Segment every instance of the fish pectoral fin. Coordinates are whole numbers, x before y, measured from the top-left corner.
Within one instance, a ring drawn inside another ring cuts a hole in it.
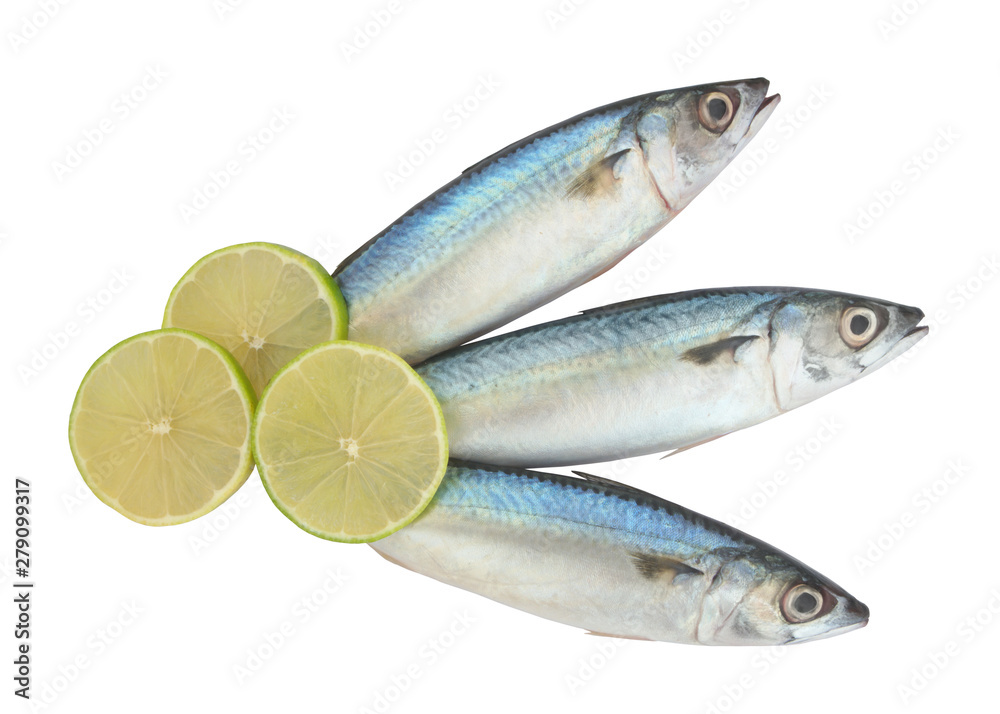
[[[650,638],[628,635],[617,635],[591,631],[587,631],[585,634],[593,636],[614,638],[617,639],[625,639],[641,641],[651,641]]]
[[[722,435],[713,436],[695,443],[678,448],[666,454],[659,459],[662,460],[691,449],[718,439],[728,434],[720,434]]]
[[[582,172],[571,182],[566,191],[566,198],[590,198],[598,194],[611,192],[614,188],[617,179],[615,175],[616,163],[632,149],[624,149],[605,157],[590,166]]]
[[[375,243],[385,232],[385,230],[367,241],[347,257],[340,262],[330,276],[336,278],[345,268],[356,260],[370,248],[375,244]]]
[[[743,346],[760,338],[756,335],[747,335],[743,336],[732,336],[688,350],[682,354],[681,359],[701,365],[707,365],[728,354],[734,362],[738,362],[738,353]]]
[[[678,576],[692,574],[702,576],[703,572],[676,559],[665,555],[633,552],[629,556],[633,564],[642,576],[651,580],[667,576],[671,583]]]

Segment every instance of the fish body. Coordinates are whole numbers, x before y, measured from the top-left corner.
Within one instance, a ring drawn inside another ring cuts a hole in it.
[[[598,108],[530,136],[483,160],[418,204],[340,264],[333,274],[346,300],[350,317],[349,339],[385,347],[413,363],[484,334],[552,300],[606,271],[665,225],[705,187],[753,137],[776,106],[778,96],[766,97],[767,80],[755,79],[651,93]]]
[[[512,466],[532,467],[600,462],[687,447],[759,423],[830,392],[878,369],[920,339],[928,328],[917,326],[924,313],[914,308],[855,295],[794,288],[733,288],[650,297],[607,307],[462,346],[419,365],[417,371],[438,397],[446,419],[450,452],[454,458]],[[858,336],[849,331],[864,324],[867,332]]]
[[[536,615],[603,635],[691,644],[732,645],[783,644],[827,637],[866,625],[869,610],[841,588],[807,566],[764,543],[733,528],[642,491],[598,477],[581,478],[452,462],[433,501],[412,524],[370,545],[384,557],[418,573]]]

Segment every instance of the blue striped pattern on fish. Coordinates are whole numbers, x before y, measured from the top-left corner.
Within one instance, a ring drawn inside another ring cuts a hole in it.
[[[766,544],[718,522],[642,491],[592,476],[587,479],[453,462],[431,504],[412,524],[371,546],[386,558],[411,570],[537,615],[602,634],[696,644],[776,644],[817,639],[860,627],[868,620],[867,608],[822,575]],[[819,605],[809,617],[801,617],[790,598],[803,591],[813,594]]]
[[[924,336],[928,328],[916,326],[924,315],[919,309],[849,294],[792,288],[736,288],[688,292],[640,299],[502,335],[447,351],[416,368],[441,402],[449,434],[450,453],[456,458],[513,466],[549,466],[598,462],[687,447],[765,421],[876,371]],[[855,317],[871,329],[858,337],[848,332]]]
[[[690,202],[755,134],[776,105],[776,97],[766,98],[767,80],[752,80],[642,95],[594,110],[533,135],[480,162],[412,209],[344,261],[334,273],[349,308],[349,339],[386,347],[414,363],[501,326],[601,274],[650,237]],[[717,133],[699,124],[699,104],[718,94],[732,104],[728,126]]]
[[[384,231],[374,243],[336,276],[341,289],[354,297],[354,302],[361,310],[386,286],[401,280],[418,278],[427,267],[448,259],[451,252],[460,252],[462,244],[486,225],[508,218],[534,205],[549,192],[551,186],[565,185],[596,161],[605,156],[611,143],[620,131],[622,120],[635,110],[630,102],[593,115],[548,134],[545,141],[535,140],[518,150],[515,155],[498,159],[479,169],[471,168],[450,185],[418,204]]]

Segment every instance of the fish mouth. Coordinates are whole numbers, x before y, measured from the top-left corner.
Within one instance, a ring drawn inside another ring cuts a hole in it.
[[[751,96],[763,96],[750,119],[743,135],[735,145],[733,155],[737,154],[748,143],[752,140],[773,113],[781,98],[779,94],[766,96],[769,85],[769,80],[762,78],[743,81],[748,88]]]
[[[794,644],[830,638],[867,626],[870,618],[870,611],[867,605],[847,595],[848,599],[842,597],[838,598],[844,606],[844,613],[840,618],[849,620],[844,624],[816,634],[790,640],[787,644]]]
[[[759,116],[766,112],[768,117],[770,114],[781,100],[780,94],[776,94],[764,97],[765,98],[758,107],[754,115],[755,120]]]
[[[821,633],[801,638],[793,638],[784,644],[798,644],[831,638],[855,630],[860,629],[868,625],[870,618],[866,617],[859,621],[833,628]]]
[[[780,94],[775,94],[770,96],[766,96],[757,108],[744,135],[743,143],[752,139],[771,115],[776,107],[780,102]],[[766,87],[762,90],[766,93]]]
[[[897,358],[912,347],[929,333],[929,326],[917,324],[907,330],[887,352],[876,360],[862,369],[862,372],[866,374],[873,372]],[[917,323],[924,318],[924,314],[918,310],[919,316],[915,315]]]

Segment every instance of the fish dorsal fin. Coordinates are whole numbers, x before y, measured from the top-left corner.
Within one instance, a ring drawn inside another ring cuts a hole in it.
[[[347,257],[341,261],[331,275],[332,277],[336,278],[347,266],[353,262],[369,249],[386,231],[383,231],[367,241],[361,246]]]
[[[653,92],[609,103],[586,111],[552,125],[511,143],[467,168],[462,172],[462,176],[475,172],[505,155],[531,144],[536,140],[546,137],[583,120],[617,110],[628,104],[636,104],[637,108],[642,103],[652,100],[664,93],[660,92]]]
[[[606,489],[611,489],[617,496],[640,503],[648,503],[657,508],[663,507],[669,510],[679,507],[656,496],[633,486],[604,477],[598,476],[584,472],[573,470],[572,473],[587,483]],[[577,479],[568,479],[573,482]]]
[[[627,490],[634,490],[633,487],[627,485],[607,478],[598,476],[584,472],[573,470],[572,473],[590,482]]]
[[[759,335],[738,335],[729,337],[685,351],[681,356],[681,359],[700,365],[707,365],[728,354],[735,363],[737,359],[737,353],[744,345],[759,338]]]
[[[631,299],[620,302],[587,309],[580,312],[579,315],[584,315],[603,314],[622,311],[635,307],[636,308],[659,303],[664,302],[667,296],[663,295],[657,295]]]
[[[632,149],[627,148],[602,158],[591,165],[579,174],[570,184],[566,191],[566,198],[588,198],[601,194],[611,192],[614,188],[617,179],[615,175],[616,164]]]
[[[800,291],[798,288],[741,287],[727,287],[729,288],[698,289],[636,298],[580,311],[582,315],[612,313],[650,305],[663,305],[695,299],[724,298],[735,295],[748,295],[766,293]]]
[[[662,577],[667,577],[671,583],[677,577],[683,575],[702,575],[704,572],[670,556],[638,552],[631,552],[629,556],[634,566],[643,577],[652,580]]]
[[[532,135],[515,141],[514,141],[465,169],[461,172],[460,177],[477,171],[504,155],[511,153],[522,146],[526,145],[537,136]]]

